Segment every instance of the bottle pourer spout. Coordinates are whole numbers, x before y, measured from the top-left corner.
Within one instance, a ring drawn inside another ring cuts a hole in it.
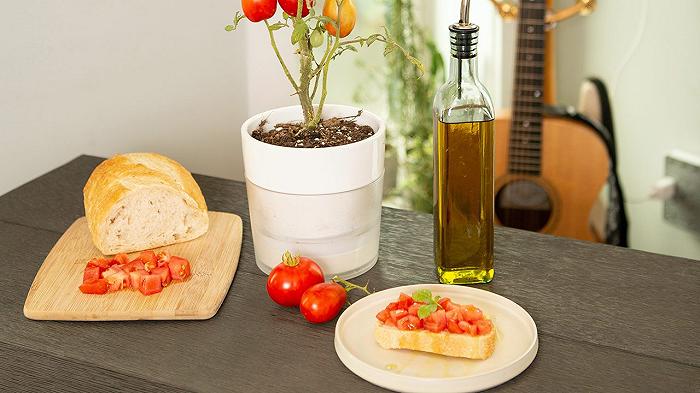
[[[459,24],[466,25],[464,26],[469,25],[469,16],[470,4],[470,0],[462,0],[461,4],[461,8],[460,19]]]
[[[477,25],[470,23],[469,18],[470,0],[462,0],[461,2],[460,19],[458,23],[452,24],[449,28],[450,32],[451,52],[452,57],[460,59],[467,59],[476,57],[477,53],[478,32],[479,28]]]

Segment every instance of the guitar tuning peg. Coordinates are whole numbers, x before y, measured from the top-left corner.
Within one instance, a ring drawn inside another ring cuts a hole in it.
[[[595,9],[597,5],[597,1],[595,0],[578,0],[578,1],[582,6],[581,10],[579,12],[580,15],[585,16],[590,15]]]

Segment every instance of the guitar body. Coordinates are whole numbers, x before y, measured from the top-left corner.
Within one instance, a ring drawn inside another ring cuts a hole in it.
[[[495,120],[495,156],[494,221],[500,225],[590,241],[603,241],[592,229],[590,217],[591,211],[608,176],[610,167],[607,148],[596,132],[585,125],[569,119],[550,117],[545,114],[544,107],[555,103],[553,41],[552,31],[547,29],[545,22],[547,11],[551,6],[552,0],[520,1],[518,30],[514,74],[512,113],[505,113]]]
[[[510,142],[512,138],[510,131],[512,120],[508,112],[495,119],[495,185],[496,209],[495,220],[497,224],[590,241],[602,241],[591,228],[589,215],[608,176],[609,170],[609,161],[606,146],[594,131],[584,125],[568,119],[560,118],[544,117],[542,121],[541,138],[541,159],[539,175],[520,173],[509,173],[508,168]],[[511,205],[503,199],[508,185],[515,188],[521,202],[518,209],[508,209]],[[525,180],[531,185],[523,187],[516,184]],[[549,202],[544,202],[542,192],[546,193]],[[528,200],[533,211],[527,212]],[[539,191],[534,185],[539,186]]]

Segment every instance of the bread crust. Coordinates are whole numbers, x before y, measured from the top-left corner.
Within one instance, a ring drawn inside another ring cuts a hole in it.
[[[434,353],[447,356],[475,359],[486,359],[491,356],[495,348],[496,336],[495,326],[487,335],[473,336],[466,334],[456,334],[445,331],[436,333],[425,330],[415,330],[411,331],[401,330],[391,326],[386,326],[378,322],[374,332],[375,339],[379,345],[386,349],[407,349]]]
[[[85,214],[94,244],[104,253],[108,254],[107,249],[100,238],[101,227],[106,222],[107,216],[113,207],[131,193],[145,187],[150,187],[159,185],[169,187],[182,194],[186,202],[193,201],[192,207],[201,211],[206,216],[207,208],[205,200],[198,185],[193,178],[190,172],[177,162],[165,156],[155,153],[129,153],[117,155],[99,164],[89,178],[83,190]]]

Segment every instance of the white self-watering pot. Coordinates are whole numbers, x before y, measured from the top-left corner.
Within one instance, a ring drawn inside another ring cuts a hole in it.
[[[276,109],[253,116],[242,125],[241,132],[244,163],[251,224],[257,265],[263,272],[269,273],[280,261],[285,250],[312,258],[321,266],[327,279],[336,275],[346,278],[353,278],[369,270],[377,261],[378,253],[384,168],[385,122],[377,116],[364,110],[356,120],[358,124],[371,126],[376,134],[364,140],[341,146],[322,148],[294,148],[271,145],[254,139],[251,134],[265,118],[268,130],[278,123],[298,122],[303,118],[300,105]],[[337,105],[325,105],[322,118],[353,116],[359,112],[359,108]]]

